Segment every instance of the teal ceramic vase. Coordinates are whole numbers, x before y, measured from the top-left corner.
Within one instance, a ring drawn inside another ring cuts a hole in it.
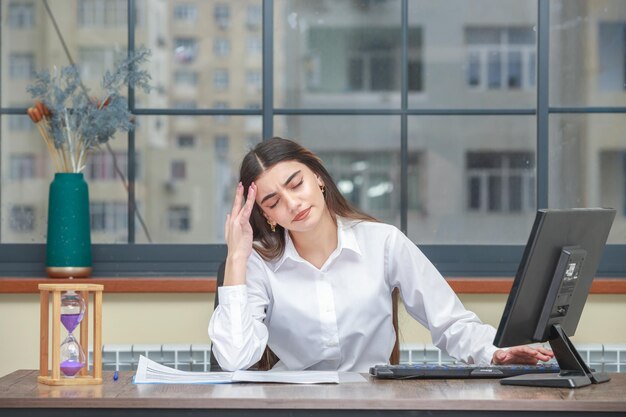
[[[48,224],[46,255],[46,270],[49,277],[54,278],[81,278],[90,277],[92,270],[89,203],[88,187],[82,173],[56,173],[49,191]]]

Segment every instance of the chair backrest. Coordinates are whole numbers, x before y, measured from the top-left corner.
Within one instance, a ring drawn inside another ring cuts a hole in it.
[[[400,356],[399,347],[398,318],[398,304],[399,292],[397,288],[392,292],[392,320],[396,335],[396,340],[389,361],[392,364],[398,364]],[[249,369],[266,370],[271,369],[279,360],[277,356],[273,353],[269,347],[266,347],[265,351],[259,362]],[[219,305],[219,298],[217,288],[221,287],[224,282],[225,262],[223,262],[219,265],[217,276],[214,309]],[[211,349],[210,360],[210,371],[220,371],[222,370]]]

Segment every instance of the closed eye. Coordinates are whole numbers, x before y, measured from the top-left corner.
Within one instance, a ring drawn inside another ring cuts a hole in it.
[[[275,208],[280,200],[281,199],[277,199],[275,203],[272,205],[268,207],[271,209]]]

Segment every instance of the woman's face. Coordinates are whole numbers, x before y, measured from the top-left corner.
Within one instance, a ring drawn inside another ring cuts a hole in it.
[[[285,161],[276,164],[261,174],[255,181],[257,187],[256,202],[260,207],[266,218],[271,222],[279,225],[290,231],[301,232],[312,230],[320,221],[326,210],[324,196],[320,188],[324,183],[305,165],[296,161]]]

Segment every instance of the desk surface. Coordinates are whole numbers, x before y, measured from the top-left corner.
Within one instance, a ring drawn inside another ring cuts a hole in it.
[[[430,414],[461,415],[470,411],[480,411],[480,415],[538,411],[543,413],[556,412],[620,413],[626,413],[626,374],[612,374],[611,382],[577,389],[534,388],[503,386],[496,380],[415,380],[397,381],[379,380],[366,376],[367,382],[317,385],[300,385],[247,383],[212,385],[132,385],[133,372],[121,372],[118,381],[112,381],[112,372],[105,372],[103,385],[56,387],[36,383],[37,371],[19,370],[0,379],[0,415],[69,415],[73,409],[86,416],[91,412],[97,415],[144,415],[135,412],[149,409],[149,415],[174,415],[174,411],[183,409],[194,410],[189,415],[202,415],[220,409],[222,414],[241,415],[255,410],[273,415],[294,415],[302,412],[331,415],[347,412],[352,415],[366,415],[370,412],[393,411],[394,415],[419,415],[421,410]]]

